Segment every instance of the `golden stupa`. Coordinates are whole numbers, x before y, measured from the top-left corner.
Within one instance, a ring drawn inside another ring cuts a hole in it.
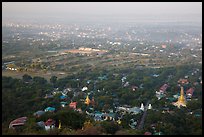
[[[179,96],[178,101],[173,103],[173,105],[178,106],[176,107],[180,108],[180,106],[186,107],[186,100],[184,96],[184,92],[183,87],[181,87],[180,98]]]
[[[89,105],[91,101],[88,96],[88,94],[85,100],[85,104]]]

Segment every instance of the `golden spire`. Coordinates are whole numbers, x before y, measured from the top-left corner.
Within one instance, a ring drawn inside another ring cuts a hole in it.
[[[184,91],[183,87],[181,87],[180,96],[181,97],[179,97],[177,102],[173,103],[174,105],[180,108],[180,106],[182,106],[186,107],[186,100],[184,96]]]
[[[88,94],[85,101],[85,104],[89,105],[91,101],[90,100],[88,96]]]
[[[181,87],[180,97],[179,97],[178,101],[183,103],[187,102],[185,100],[183,87]]]

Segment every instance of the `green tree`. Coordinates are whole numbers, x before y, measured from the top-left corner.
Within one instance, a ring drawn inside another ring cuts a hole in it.
[[[191,109],[189,110],[194,110],[202,108],[202,101],[196,100],[192,100],[188,102],[187,103],[187,108]]]
[[[22,78],[24,82],[28,82],[32,80],[32,77],[30,75],[26,74],[25,73],[22,77]]]
[[[104,129],[106,133],[111,134],[115,134],[116,132],[117,130],[118,132],[119,128],[118,124],[112,121],[111,122],[105,121],[104,120],[101,124],[102,128]]]
[[[36,77],[33,78],[33,80],[36,84],[43,85],[47,83],[47,80],[44,78],[36,76]]]
[[[57,81],[57,76],[52,76],[50,79],[50,83],[52,83],[55,87],[55,85]]]
[[[50,79],[51,84],[52,83],[56,83],[57,79],[57,76],[52,76]]]
[[[69,127],[73,129],[77,129],[82,128],[83,124],[85,121],[85,115],[79,113],[72,110],[68,110],[70,109],[66,110],[61,110],[56,113],[56,118],[60,120],[61,120],[61,122],[63,127]]]

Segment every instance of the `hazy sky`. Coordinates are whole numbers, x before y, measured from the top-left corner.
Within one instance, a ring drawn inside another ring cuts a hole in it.
[[[202,19],[202,2],[48,2],[50,3],[44,2],[3,2],[2,7],[2,14],[3,18],[6,17],[43,17],[47,18],[52,17],[69,17],[73,19],[84,19],[92,17],[96,17],[100,18],[107,17],[130,17],[134,18],[138,17],[149,18],[166,19],[166,18],[170,19],[179,20],[186,19],[188,20],[195,19],[195,16],[200,22]]]

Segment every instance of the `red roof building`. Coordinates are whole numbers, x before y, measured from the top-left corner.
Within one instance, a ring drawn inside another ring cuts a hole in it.
[[[184,84],[188,84],[189,83],[188,79],[180,79],[179,78],[178,83]]]
[[[69,105],[70,108],[76,109],[77,103],[78,102],[71,102]]]
[[[55,121],[52,119],[48,119],[45,123],[45,130],[48,130],[56,128],[55,127]]]
[[[186,95],[189,97],[193,97],[192,96],[194,92],[194,88],[190,88],[186,91]]]
[[[17,119],[16,119],[10,122],[9,127],[10,128],[14,128],[16,126],[20,126],[24,125],[27,120],[27,117],[22,117]]]
[[[165,84],[160,87],[160,92],[165,92],[167,88],[168,86],[169,88],[168,84]]]
[[[56,123],[55,122],[53,119],[48,119],[45,123],[46,126],[50,126]]]
[[[150,132],[145,132],[144,135],[152,135],[152,133]]]
[[[166,48],[166,44],[165,46],[163,43],[162,48]]]

